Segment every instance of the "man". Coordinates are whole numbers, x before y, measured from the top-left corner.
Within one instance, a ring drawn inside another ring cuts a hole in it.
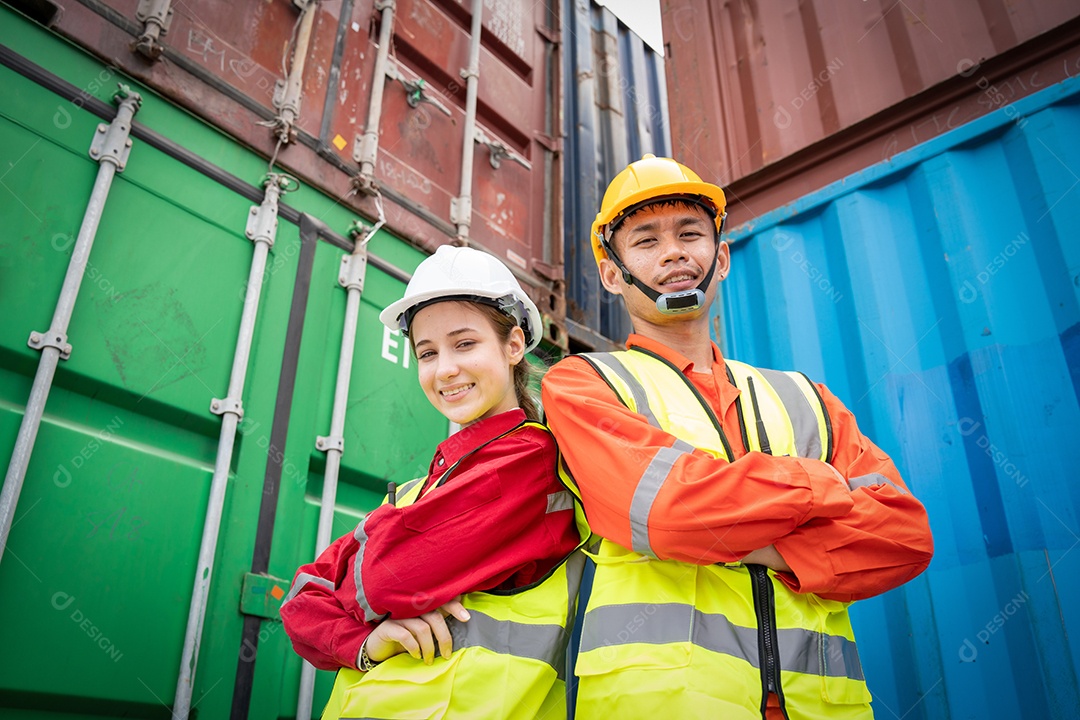
[[[603,539],[596,551],[595,575],[582,618],[575,673],[578,677],[577,717],[597,717],[850,718],[873,716],[846,609],[851,601],[879,594],[910,580],[928,566],[933,547],[924,507],[908,490],[890,458],[859,431],[854,416],[828,390],[798,374],[759,369],[724,359],[708,333],[708,308],[730,268],[729,248],[720,238],[725,206],[723,192],[674,160],[647,155],[621,172],[608,187],[593,227],[592,244],[605,290],[623,297],[634,327],[625,351],[569,357],[551,369],[543,381],[543,405],[595,534]]]

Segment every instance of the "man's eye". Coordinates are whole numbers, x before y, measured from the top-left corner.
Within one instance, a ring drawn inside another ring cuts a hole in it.
[[[645,238],[640,238],[634,241],[634,246],[638,246],[645,245],[650,243],[655,242],[655,238],[651,237],[643,237]]]

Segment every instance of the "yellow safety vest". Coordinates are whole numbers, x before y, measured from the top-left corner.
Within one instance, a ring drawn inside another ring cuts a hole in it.
[[[386,660],[365,674],[347,667],[339,671],[322,720],[361,718],[408,720],[447,718],[490,720],[509,718],[558,720],[565,717],[565,655],[569,623],[573,620],[584,558],[581,547],[590,534],[579,506],[572,492],[562,491],[548,496],[549,511],[574,508],[582,544],[542,579],[531,585],[504,592],[475,592],[464,595],[462,601],[472,618],[464,624],[449,616],[447,620],[454,646],[450,659],[436,657],[431,667],[405,653]],[[419,478],[403,485],[394,504],[398,507],[410,506],[419,496],[425,478]],[[549,431],[540,423],[526,421],[494,439],[502,438],[526,426]],[[439,480],[444,483],[462,460],[457,461]]]
[[[729,720],[763,717],[767,689],[777,692],[789,720],[872,718],[868,693],[845,603],[793,592],[764,566],[735,564],[701,566],[656,558],[649,545],[648,518],[652,503],[678,456],[698,448],[729,462],[732,453],[716,416],[682,372],[663,358],[639,347],[627,351],[584,355],[628,408],[678,438],[673,448],[659,449],[639,482],[630,509],[632,549],[604,539],[595,553],[595,577],[585,610],[575,670],[578,678],[576,717],[587,720],[598,718],[722,718]],[[758,369],[727,360],[728,377],[742,392],[737,404],[744,443],[748,450],[827,460],[831,454],[831,423],[815,386],[802,374]]]

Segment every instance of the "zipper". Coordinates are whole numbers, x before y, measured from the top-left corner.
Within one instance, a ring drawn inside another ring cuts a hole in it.
[[[786,705],[780,680],[780,668],[778,654],[778,642],[775,613],[775,603],[772,585],[765,566],[754,564],[745,565],[751,575],[754,604],[758,622],[759,651],[763,693],[761,707],[762,718],[766,716],[767,698],[768,693],[773,692],[777,694],[782,715],[787,719]]]

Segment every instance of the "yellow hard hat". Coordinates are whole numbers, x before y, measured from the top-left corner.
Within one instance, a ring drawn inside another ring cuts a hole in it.
[[[668,197],[695,199],[714,209],[717,232],[722,228],[726,205],[725,196],[720,187],[703,181],[696,173],[673,159],[645,154],[641,160],[631,163],[612,180],[605,192],[600,210],[592,224],[590,241],[597,264],[608,255],[603,246],[603,233],[606,227],[642,205]]]

